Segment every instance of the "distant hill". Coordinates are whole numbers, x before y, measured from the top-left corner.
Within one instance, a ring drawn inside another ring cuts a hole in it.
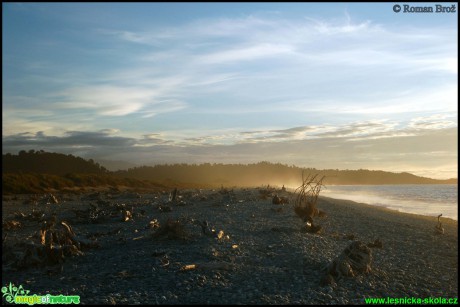
[[[198,165],[194,164],[175,164],[167,165],[145,166],[133,168],[123,171],[113,172],[116,174],[127,178],[146,179],[162,182],[167,179],[174,182],[195,183],[199,185],[203,184],[217,186],[223,185],[232,186],[257,186],[269,184],[274,185],[292,187],[296,187],[300,185],[303,170],[306,174],[319,174],[319,176],[325,176],[324,184],[351,185],[361,185],[370,184],[374,185],[389,184],[456,184],[458,179],[439,180],[417,176],[409,173],[394,173],[382,171],[364,170],[319,170],[312,168],[302,168],[295,166],[291,166],[266,162],[259,162],[261,163],[244,165],[238,164],[211,164],[207,163]]]
[[[374,185],[391,184],[457,184],[457,179],[439,180],[416,176],[409,173],[395,173],[372,170],[321,170],[263,162],[245,165],[241,164],[170,164],[136,167],[126,170],[110,171],[91,159],[87,160],[71,155],[30,150],[31,151],[20,151],[17,155],[7,154],[2,155],[2,180],[4,191],[6,186],[11,193],[23,193],[51,188],[59,189],[63,187],[80,186],[126,185],[131,187],[138,185],[149,186],[190,188],[199,187],[204,188],[226,186],[253,187],[270,184],[276,186],[297,187],[301,184],[302,172],[326,177],[323,182],[326,185],[361,185],[370,184]]]

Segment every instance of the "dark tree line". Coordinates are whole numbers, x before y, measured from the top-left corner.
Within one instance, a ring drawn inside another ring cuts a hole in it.
[[[19,155],[7,154],[2,155],[2,173],[17,173],[21,172],[26,173],[37,173],[59,175],[64,175],[70,173],[77,173],[106,174],[108,171],[92,159],[86,160],[80,157],[77,157],[70,154],[52,153],[41,150],[40,151],[30,150],[27,153],[25,150],[21,150],[18,154]]]

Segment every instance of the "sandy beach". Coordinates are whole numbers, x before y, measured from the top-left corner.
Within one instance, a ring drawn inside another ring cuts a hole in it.
[[[403,213],[351,201],[320,197],[317,207],[327,213],[327,217],[315,217],[315,223],[322,226],[322,231],[316,234],[305,232],[302,220],[293,212],[293,193],[279,191],[278,194],[291,199],[290,204],[274,205],[270,197],[263,199],[258,188],[235,189],[224,192],[217,190],[178,190],[177,201],[167,203],[171,191],[138,194],[133,192],[103,192],[88,194],[56,194],[57,204],[31,199],[30,195],[4,196],[2,202],[3,224],[12,220],[20,221],[22,227],[3,230],[2,271],[2,287],[10,283],[21,286],[32,294],[79,295],[82,304],[357,304],[365,304],[365,298],[427,298],[434,297],[453,298],[458,296],[458,221],[441,218],[444,234],[435,233],[437,218]],[[67,257],[61,264],[18,267],[14,253],[20,254],[21,242],[40,242],[36,235],[43,222],[26,219],[33,210],[43,210],[46,218],[55,212],[58,221],[65,220],[77,235],[99,245],[82,250],[82,255]],[[328,266],[353,240],[369,244],[379,239],[383,246],[372,248],[371,272],[340,278],[329,284],[321,284]],[[151,222],[156,219],[157,225],[165,225],[168,219],[180,221],[185,232],[184,239],[155,235],[160,229]],[[90,209],[91,205],[112,210],[113,214],[99,220],[86,219],[77,213]],[[123,222],[121,212],[129,208],[133,217]],[[205,220],[214,234],[204,233],[200,225]]]

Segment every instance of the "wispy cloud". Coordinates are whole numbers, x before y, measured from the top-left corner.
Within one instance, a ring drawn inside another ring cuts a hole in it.
[[[25,146],[27,147],[32,146],[48,146],[52,147],[65,146],[75,147],[82,146],[120,147],[124,148],[129,147],[135,144],[134,140],[130,138],[115,136],[113,134],[116,130],[105,129],[103,130],[94,132],[82,131],[67,131],[64,136],[49,136],[41,131],[34,133],[36,134],[27,133],[8,136],[3,138],[3,144],[6,146],[18,147]]]
[[[194,136],[186,136],[191,134],[186,131],[151,133],[145,134],[140,137],[126,137],[120,136],[124,132],[119,129],[102,129],[98,131],[67,131],[62,135],[47,136],[43,131],[21,133],[3,137],[4,146],[39,145],[51,144],[56,140],[60,140],[55,144],[92,145],[103,145],[121,141],[120,146],[131,145],[165,144],[188,145],[222,145],[268,143],[278,143],[307,140],[322,140],[339,139],[343,141],[362,141],[387,137],[416,136],[422,133],[457,128],[457,123],[453,117],[443,114],[424,117],[416,117],[407,122],[399,122],[387,119],[356,122],[340,125],[317,125],[296,127],[285,129],[275,129],[244,131],[240,131],[236,129],[216,131],[209,134],[203,134],[199,131],[193,131]]]
[[[458,127],[458,118],[452,118],[452,116],[448,116],[445,114],[436,114],[430,116],[422,117],[418,117],[411,120],[408,126],[408,128],[416,130],[435,130],[449,128]]]
[[[151,92],[141,91],[134,89],[125,89],[112,86],[98,86],[96,87],[75,88],[67,89],[64,93],[60,93],[59,97],[63,97],[62,102],[58,102],[56,105],[62,109],[91,109],[102,115],[120,116],[129,114],[137,111],[142,108],[142,105],[149,102],[153,98]]]
[[[282,54],[288,54],[292,53],[292,47],[285,45],[259,44],[254,46],[244,47],[236,49],[209,54],[202,56],[198,61],[205,64],[216,64],[237,61],[242,61],[259,59],[263,59],[268,57],[275,56]]]

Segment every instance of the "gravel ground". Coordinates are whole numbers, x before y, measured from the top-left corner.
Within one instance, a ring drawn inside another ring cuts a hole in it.
[[[82,304],[365,304],[364,297],[414,297],[419,298],[440,297],[451,298],[458,297],[458,221],[441,219],[446,232],[442,235],[435,234],[436,218],[403,213],[343,200],[320,197],[317,207],[327,213],[327,217],[314,219],[323,229],[321,233],[313,234],[303,231],[303,222],[294,213],[293,204],[273,205],[270,198],[261,199],[258,189],[236,189],[224,195],[216,190],[199,190],[178,191],[182,201],[170,206],[173,210],[164,212],[159,208],[168,202],[168,193],[137,194],[133,193],[100,193],[98,198],[112,205],[125,204],[127,208],[133,207],[134,216],[130,221],[122,222],[120,215],[95,224],[77,219],[71,209],[84,209],[98,201],[86,195],[58,195],[59,204],[24,204],[30,196],[23,195],[3,197],[2,207],[3,221],[11,220],[15,211],[29,213],[34,208],[57,213],[59,218],[68,221],[77,235],[86,238],[96,238],[101,246],[83,251],[84,255],[67,258],[62,266],[33,267],[17,270],[2,263],[2,286],[11,282],[22,286],[34,294],[79,295]],[[383,241],[383,248],[371,248],[373,260],[370,273],[339,279],[336,285],[320,286],[320,280],[325,274],[325,268],[354,240],[370,243],[377,239]],[[154,238],[155,230],[146,227],[152,219],[157,219],[160,225],[164,225],[168,218],[181,219],[189,236],[185,239]],[[2,237],[7,233],[5,245],[34,240],[31,236],[41,227],[38,222],[24,221],[21,229],[3,231]],[[196,222],[206,220],[218,233],[221,229],[225,234],[221,239],[203,234]],[[290,192],[282,192],[280,196],[294,197]],[[196,268],[185,270],[185,266],[194,264]]]

